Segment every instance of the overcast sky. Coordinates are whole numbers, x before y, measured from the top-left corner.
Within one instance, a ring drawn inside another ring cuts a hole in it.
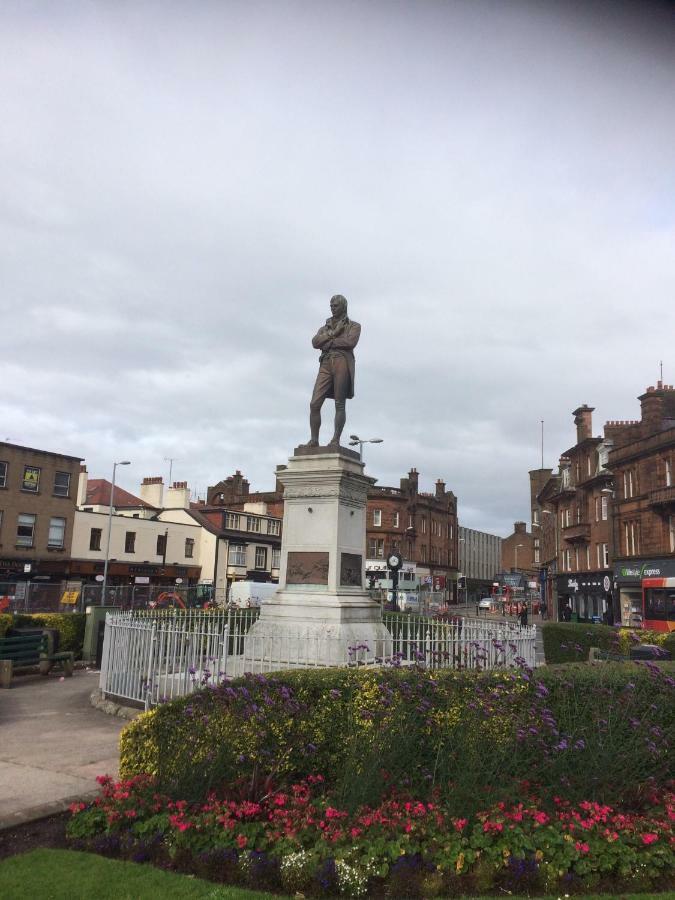
[[[458,496],[461,524],[506,536],[516,518],[529,520],[528,470],[540,466],[540,420],[545,420],[544,463],[551,467],[575,440],[571,410],[584,402],[596,407],[594,433],[601,433],[604,420],[639,417],[638,395],[658,378],[661,359],[667,383],[675,382],[675,17],[673,4],[429,0],[425,2],[253,2],[1,1],[0,6],[0,405],[1,439],[84,457],[91,477],[110,477],[113,460],[132,459],[118,480],[134,492],[143,476],[172,473],[201,491],[240,468],[256,489],[272,489],[275,470],[308,435],[307,408],[319,359],[310,339],[327,315],[330,295],[343,292],[363,332],[356,354],[356,398],[348,404],[347,432],[385,440],[365,450],[368,473],[390,486],[415,465],[425,491],[441,476]],[[330,438],[333,403],[325,405],[323,440]]]

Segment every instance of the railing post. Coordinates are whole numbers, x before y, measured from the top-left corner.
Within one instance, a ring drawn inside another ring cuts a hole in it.
[[[152,685],[152,673],[154,661],[154,657],[156,636],[156,630],[157,626],[154,622],[151,628],[150,643],[150,651],[149,655],[147,673],[145,695],[144,705],[146,712],[149,708],[150,704],[150,693],[153,688]]]

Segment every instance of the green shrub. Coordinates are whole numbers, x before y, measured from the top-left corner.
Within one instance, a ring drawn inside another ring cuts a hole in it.
[[[547,664],[588,661],[590,647],[596,647],[614,654],[629,657],[631,647],[637,644],[655,644],[664,647],[669,633],[649,630],[612,627],[587,623],[545,623],[542,628],[545,656]]]
[[[542,633],[546,663],[549,664],[588,661],[590,647],[596,647],[614,654],[628,655],[628,651],[623,646],[620,638],[619,629],[605,625],[577,623],[564,623],[550,622],[542,625]]]
[[[670,631],[672,632],[667,633],[662,645],[664,649],[671,653],[671,658],[675,660],[675,631]]]
[[[13,616],[10,614],[3,613],[5,614],[0,614],[0,637],[3,637],[8,629],[11,627],[13,620]]]
[[[77,659],[82,657],[86,617],[84,613],[35,613],[31,614],[20,614],[14,617],[14,624],[18,627],[36,627],[54,629],[58,631],[60,636],[59,647],[60,651],[73,651]]]
[[[419,796],[429,796],[433,788],[460,812],[499,799],[517,798],[525,779],[543,792],[565,792],[565,796],[614,802],[632,797],[649,778],[658,785],[674,775],[669,755],[675,724],[674,665],[648,666],[629,663],[594,667],[583,665],[538,670],[532,674],[507,671],[487,673],[341,669],[282,673],[272,676],[251,676],[160,706],[134,720],[122,733],[120,771],[123,777],[146,772],[157,776],[162,788],[184,798],[199,797],[224,784],[235,785],[248,796],[263,795],[270,787],[319,773],[329,779],[341,802],[351,808],[361,803],[376,803],[391,785],[408,788]]]

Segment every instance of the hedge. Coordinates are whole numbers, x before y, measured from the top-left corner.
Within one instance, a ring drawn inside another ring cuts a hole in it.
[[[619,654],[628,658],[631,645],[639,643],[647,643],[665,646],[668,639],[668,633],[636,629],[629,629],[589,623],[563,623],[552,622],[543,624],[542,633],[546,663],[550,664],[588,661],[590,647],[596,647],[614,654]]]
[[[163,789],[183,798],[200,798],[221,784],[237,785],[250,794],[320,773],[329,779],[341,802],[352,809],[360,803],[377,803],[391,784],[406,786],[422,798],[435,790],[462,815],[470,809],[495,800],[516,799],[527,780],[545,796],[564,791],[565,797],[617,802],[632,798],[642,785],[664,783],[675,774],[669,754],[675,727],[675,665],[629,663],[594,667],[583,665],[538,670],[534,673],[506,671],[487,673],[341,669],[282,673],[272,676],[250,676],[162,705],[136,718],[121,734],[120,775],[155,774]]]
[[[60,651],[73,651],[78,659],[82,657],[86,617],[85,613],[35,613],[31,614],[20,614],[13,616],[4,616],[0,619],[10,618],[10,627],[33,627],[55,629],[60,633],[59,647]],[[0,629],[3,624],[0,620]]]

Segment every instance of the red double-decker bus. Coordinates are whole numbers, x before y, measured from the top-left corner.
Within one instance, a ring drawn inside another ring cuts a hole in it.
[[[643,628],[659,631],[675,631],[675,578],[646,578],[642,580],[643,618]]]

